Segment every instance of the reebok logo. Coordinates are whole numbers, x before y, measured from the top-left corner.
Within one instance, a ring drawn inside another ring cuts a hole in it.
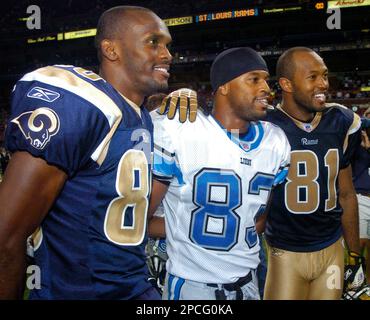
[[[52,102],[59,98],[60,96],[60,94],[51,90],[45,88],[39,87],[34,87],[27,93],[27,97],[39,99],[48,102]]]

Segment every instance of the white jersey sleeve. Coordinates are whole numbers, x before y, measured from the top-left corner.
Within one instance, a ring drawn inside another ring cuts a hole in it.
[[[165,116],[159,115],[155,110],[151,114],[154,126],[154,146],[153,169],[153,174],[156,179],[161,181],[168,182],[176,179],[179,184],[183,183],[182,176],[176,155],[175,148],[176,144],[175,137],[172,133],[176,128],[176,121],[169,121]]]
[[[276,136],[279,137],[281,149],[280,151],[281,157],[281,162],[273,183],[273,186],[283,183],[286,179],[288,172],[290,164],[290,157],[291,147],[287,138],[283,130],[278,127],[274,125],[272,125],[276,127],[277,131]]]

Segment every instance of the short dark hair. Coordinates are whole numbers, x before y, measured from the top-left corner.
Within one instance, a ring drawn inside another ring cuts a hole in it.
[[[283,52],[283,53],[279,58],[277,62],[276,71],[277,80],[283,77],[289,79],[290,81],[293,77],[295,70],[296,65],[295,64],[294,58],[294,54],[298,52],[313,52],[315,51],[311,49],[306,47],[293,47]]]
[[[128,17],[130,13],[137,11],[153,12],[151,10],[143,7],[135,6],[117,6],[107,10],[103,12],[99,19],[97,26],[97,32],[95,38],[95,47],[97,48],[99,61],[101,61],[101,42],[105,39],[112,39],[116,38],[119,33],[126,29],[124,26],[129,21]]]

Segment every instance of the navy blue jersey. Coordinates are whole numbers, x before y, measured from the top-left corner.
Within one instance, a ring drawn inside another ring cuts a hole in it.
[[[347,167],[359,142],[359,131],[361,123],[360,118],[351,111],[341,105],[329,105],[323,112],[317,113],[315,117],[311,123],[302,123],[292,118],[279,108],[275,111],[269,113],[266,120],[274,123],[282,128],[286,134],[291,146],[291,163],[286,183],[277,186],[274,190],[271,208],[267,218],[265,234],[268,242],[271,246],[291,251],[302,252],[307,252],[320,250],[330,245],[339,239],[342,234],[341,221],[342,210],[338,200],[338,183],[337,179],[339,170]]]
[[[359,147],[356,151],[352,162],[353,182],[357,193],[368,194],[370,195],[370,152],[363,147]]]
[[[41,271],[41,289],[31,291],[31,299],[129,299],[139,295],[152,286],[147,280],[148,272],[145,260],[146,227],[150,177],[149,161],[152,148],[151,139],[153,128],[149,113],[123,97],[107,82],[92,72],[72,66],[53,66],[39,69],[26,75],[17,83],[13,94],[11,115],[6,134],[7,147],[13,152],[23,150],[65,171],[68,177],[63,189],[39,229],[34,235],[35,260]]]

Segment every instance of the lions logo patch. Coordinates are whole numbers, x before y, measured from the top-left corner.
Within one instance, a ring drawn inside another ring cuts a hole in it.
[[[45,147],[52,137],[58,133],[60,125],[60,121],[58,115],[52,110],[46,107],[42,107],[35,110],[23,113],[19,116],[12,120],[11,122],[17,124],[25,138],[30,141],[31,146],[37,149],[41,150]]]

